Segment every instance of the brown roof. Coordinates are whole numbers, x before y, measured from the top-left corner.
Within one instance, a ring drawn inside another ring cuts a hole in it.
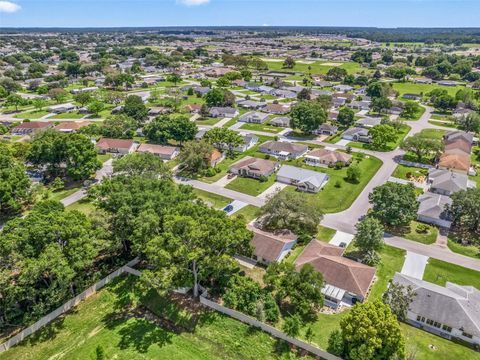
[[[471,143],[467,140],[463,138],[458,138],[452,141],[445,141],[445,153],[456,153],[458,154],[460,150],[461,151],[467,155],[469,155],[471,151]]]
[[[438,165],[443,168],[449,169],[460,170],[468,172],[470,165],[471,160],[469,155],[453,154],[445,153],[441,155],[440,160]]]
[[[210,161],[213,162],[221,158],[222,157],[222,153],[216,149],[215,148],[210,156]]]
[[[186,104],[186,108],[190,111],[199,110],[201,110],[202,106],[203,105],[197,104],[189,104],[187,106]]]
[[[351,155],[344,153],[336,151],[332,151],[324,149],[315,149],[307,154],[307,156],[317,157],[322,160],[332,163],[339,162],[347,162],[351,161],[352,157]]]
[[[295,262],[297,269],[308,263],[312,265],[316,270],[322,274],[326,283],[345,290],[351,293],[359,295],[365,298],[374,278],[376,270],[372,267],[363,264],[349,259],[342,256],[344,249],[330,244],[321,242],[317,240],[312,240],[300,255]]]
[[[66,121],[61,123],[56,126],[55,127],[56,130],[77,130],[83,127],[90,125],[92,123],[89,121]]]
[[[179,150],[179,148],[172,146],[163,145],[147,144],[142,144],[138,147],[137,151],[142,153],[144,152],[148,152],[154,154],[160,155],[171,156],[175,153],[174,152]]]
[[[277,113],[285,113],[289,112],[289,108],[287,106],[280,104],[275,104],[271,103],[267,105],[265,109],[266,112]]]
[[[308,150],[308,147],[304,145],[295,144],[288,142],[272,141],[268,141],[260,146],[259,150],[280,151],[285,151],[291,153],[300,153]]]
[[[53,124],[50,122],[43,122],[37,121],[34,121],[30,122],[24,122],[14,127],[14,129],[40,129],[52,126]]]
[[[254,236],[250,243],[254,248],[254,254],[259,258],[261,258],[269,262],[276,261],[281,254],[282,250],[286,244],[297,240],[297,235],[288,230],[282,230],[271,233],[267,232],[254,228]]]
[[[278,165],[278,163],[273,161],[247,156],[234,164],[229,168],[238,170],[242,169],[246,169],[250,172],[266,176],[272,173]]]
[[[102,138],[97,142],[96,147],[103,150],[114,149],[130,149],[133,144],[133,140],[122,139]]]

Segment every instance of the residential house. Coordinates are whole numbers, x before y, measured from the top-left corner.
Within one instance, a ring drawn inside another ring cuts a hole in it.
[[[209,115],[214,118],[218,117],[227,118],[232,118],[236,116],[238,116],[239,113],[237,109],[230,107],[211,107],[209,111]]]
[[[322,292],[325,297],[325,304],[330,307],[336,308],[342,305],[351,305],[359,302],[363,302],[367,297],[374,280],[376,271],[375,268],[343,257],[344,249],[333,245],[316,240],[312,240],[295,261],[296,268],[299,269],[306,264],[312,265],[314,269],[322,274],[325,282]]]
[[[329,177],[327,174],[315,171],[300,168],[288,165],[283,165],[280,169],[277,174],[277,181],[291,185],[296,186],[299,191],[315,193],[319,192],[322,188],[328,181]]]
[[[359,101],[355,100],[351,102],[346,106],[352,109],[363,110],[369,110],[370,108],[371,101],[363,101],[365,100]]]
[[[297,94],[294,92],[289,90],[281,89],[275,89],[271,91],[271,95],[273,95],[282,98],[289,99],[293,99],[297,97]]]
[[[253,178],[258,179],[262,177],[267,177],[271,175],[280,168],[280,164],[274,161],[248,156],[235,163],[230,167],[229,171],[234,174],[245,177],[249,177]]]
[[[54,127],[55,130],[66,133],[72,133],[78,131],[78,130],[91,124],[91,122],[89,121],[65,121],[58,124],[58,125]]]
[[[281,115],[287,114],[290,110],[291,109],[287,106],[280,104],[269,103],[263,110],[264,111],[270,114],[274,114]]]
[[[444,137],[444,142],[446,145],[453,142],[457,141],[459,139],[463,139],[470,143],[471,145],[473,142],[474,138],[473,134],[467,132],[455,130],[454,131],[450,131],[445,134]]]
[[[415,78],[413,79],[414,83],[419,84],[432,84],[432,79],[424,77],[420,77],[422,78]]]
[[[259,112],[255,111],[251,111],[242,115],[238,120],[239,122],[243,122],[252,123],[262,124],[266,122],[269,116],[269,114]]]
[[[422,99],[422,95],[409,93],[405,93],[403,96],[403,98],[410,100],[420,101]]]
[[[453,193],[467,189],[468,185],[468,176],[464,174],[447,170],[437,169],[434,168],[429,170],[428,177],[428,182],[430,185],[430,191],[442,195],[451,196]]]
[[[375,126],[380,125],[382,120],[381,118],[366,117],[356,121],[356,125],[360,127],[367,128],[371,128]]]
[[[47,129],[53,127],[54,124],[50,122],[32,121],[30,122],[24,122],[12,128],[10,131],[12,135],[22,136],[23,135],[31,135]]]
[[[349,85],[340,84],[338,85],[333,86],[333,89],[336,91],[345,93],[353,90],[353,87]]]
[[[320,125],[318,129],[313,132],[314,134],[319,135],[328,135],[330,136],[336,134],[338,130],[338,127],[330,124],[325,123],[321,125]]]
[[[208,160],[211,167],[214,167],[223,160],[225,159],[225,154],[222,152],[221,152],[216,149],[214,149]]]
[[[352,156],[346,153],[341,152],[337,151],[333,151],[324,149],[314,149],[308,153],[305,157],[305,163],[312,166],[332,166],[338,163],[345,165],[349,164],[352,160]]]
[[[368,132],[368,129],[356,127],[354,128],[350,128],[343,132],[342,137],[342,139],[362,142],[369,143],[373,140],[372,139]]]
[[[262,231],[258,229],[253,229],[254,235],[251,244],[254,250],[253,255],[253,259],[261,263],[266,264],[273,262],[281,262],[284,257],[289,253],[296,243],[298,238],[295,234],[288,230],[281,230],[273,233]]]
[[[446,282],[445,287],[412,277],[404,274],[396,273],[392,282],[406,286],[410,286],[416,295],[414,296],[413,301],[409,304],[406,321],[410,324],[426,331],[430,332],[448,339],[457,339],[467,343],[480,345],[480,291],[472,286],[464,286],[449,282]]]
[[[146,144],[142,143],[137,150],[140,153],[150,153],[155,155],[159,157],[163,160],[171,160],[175,158],[180,152],[180,148],[179,147],[164,145]]]
[[[237,102],[238,106],[247,109],[258,109],[256,110],[263,108],[267,105],[265,102],[261,102],[250,100],[240,100],[238,101]]]
[[[448,86],[451,87],[459,85],[460,83],[456,81],[452,80],[439,80],[441,81],[437,81],[437,84],[444,86]]]
[[[148,115],[151,116],[158,116],[164,114],[166,114],[172,111],[170,108],[164,107],[153,107],[148,109]]]
[[[453,154],[445,153],[440,156],[440,159],[438,164],[438,168],[467,174],[470,169],[471,160],[469,155],[461,154]]]
[[[334,108],[338,108],[344,106],[346,103],[347,98],[337,97],[333,97],[332,99],[332,103]]]
[[[270,121],[270,125],[276,126],[279,127],[289,127],[290,125],[290,118],[288,117],[275,117]]]
[[[430,192],[427,192],[418,197],[419,204],[419,208],[417,214],[417,218],[419,221],[435,225],[446,228],[450,228],[451,224],[451,219],[446,209],[446,207],[452,204],[452,200],[450,197]]]
[[[304,155],[308,151],[308,147],[304,145],[296,144],[288,142],[274,141],[267,141],[259,147],[258,151],[264,153],[271,155],[283,160],[289,160],[296,159]]]
[[[63,104],[53,105],[47,108],[47,111],[51,113],[63,113],[72,111],[76,109],[76,106],[71,103],[66,103],[68,104]]]
[[[123,155],[131,153],[135,151],[137,144],[133,140],[123,139],[101,138],[96,144],[97,151],[101,154],[110,153],[114,154]]]
[[[198,104],[187,104],[185,107],[188,112],[192,114],[196,114],[200,112],[202,108],[202,105]]]

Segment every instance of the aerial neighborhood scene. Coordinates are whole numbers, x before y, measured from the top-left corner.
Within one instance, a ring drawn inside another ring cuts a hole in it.
[[[402,360],[480,359],[480,3],[467,0],[318,1],[174,0],[153,1],[15,0],[0,2],[0,360],[19,359],[189,359],[253,359]]]

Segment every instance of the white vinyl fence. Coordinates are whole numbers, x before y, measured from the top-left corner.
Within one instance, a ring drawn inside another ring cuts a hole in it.
[[[268,333],[274,337],[285,341],[314,355],[326,360],[340,360],[342,359],[301,340],[287,336],[286,334],[271,326],[255,319],[242,313],[225,307],[215,302],[208,299],[202,294],[200,297],[200,302],[204,305],[208,307],[247,324],[260,329]]]
[[[137,276],[141,273],[131,267],[136,265],[140,260],[136,258],[113,272],[84,291],[75,297],[71,299],[58,308],[42,318],[35,323],[9,339],[4,343],[0,345],[0,354],[23,340],[30,335],[34,333],[58,317],[76,306],[82,301],[88,298],[115,278],[126,272]]]

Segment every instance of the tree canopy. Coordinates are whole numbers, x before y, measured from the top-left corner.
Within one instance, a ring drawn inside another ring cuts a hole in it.
[[[0,145],[0,218],[10,216],[16,214],[21,211],[22,207],[32,199],[31,188],[31,183],[26,173],[26,169],[22,162],[16,160],[7,148]]]
[[[172,139],[181,143],[189,140],[193,140],[198,130],[194,122],[190,121],[189,117],[185,115],[162,115],[145,125],[144,132],[147,139],[156,143],[165,144]]]
[[[318,129],[320,125],[327,121],[327,114],[321,104],[315,101],[302,101],[293,107],[290,114],[291,118],[290,125],[295,129],[299,129],[306,133],[310,133]]]

